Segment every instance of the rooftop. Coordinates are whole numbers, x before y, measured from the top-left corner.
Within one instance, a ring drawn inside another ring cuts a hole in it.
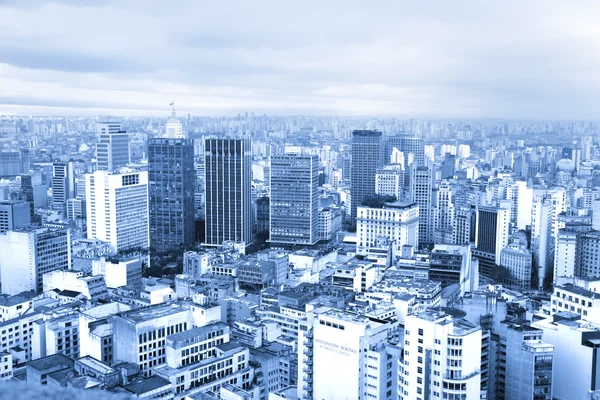
[[[600,293],[593,292],[591,291],[569,283],[566,284],[561,286],[556,287],[555,290],[564,290],[569,292],[575,294],[586,297],[592,299],[600,299]]]
[[[76,362],[83,365],[105,374],[113,373],[115,370],[102,362],[90,356],[85,356],[76,360]]]
[[[131,392],[140,395],[163,387],[168,386],[170,389],[171,383],[167,380],[158,376],[152,376],[148,378],[138,378],[134,379],[132,383],[124,387]]]
[[[167,339],[174,342],[178,342],[188,340],[197,337],[205,335],[216,330],[223,329],[227,328],[227,324],[220,322],[196,328],[182,332],[174,334],[168,336]]]
[[[178,304],[159,304],[161,305],[146,307],[140,309],[129,311],[121,314],[121,318],[136,323],[144,322],[187,311],[187,309]]]
[[[74,361],[70,358],[62,354],[56,354],[30,361],[27,364],[27,366],[41,371],[54,367],[58,365],[62,365],[66,368],[70,368],[74,366]]]

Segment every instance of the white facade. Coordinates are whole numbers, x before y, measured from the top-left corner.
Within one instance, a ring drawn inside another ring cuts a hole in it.
[[[392,389],[395,362],[388,368],[387,350],[381,347],[386,341],[391,325],[372,321],[366,317],[343,311],[332,310],[319,314],[312,322],[312,339],[303,342],[304,346],[299,351],[299,375],[298,380],[306,383],[304,394],[314,399],[395,399],[395,393]],[[304,387],[298,384],[299,394],[302,395]]]
[[[56,270],[43,275],[43,291],[46,292],[54,289],[75,291],[83,294],[88,299],[108,298],[108,294],[103,275],[89,276],[84,276],[82,272],[78,271],[74,271]]]
[[[100,275],[104,277],[106,287],[111,288],[117,288],[125,286],[141,287],[142,279],[142,265],[141,260],[136,258],[126,260],[110,261],[102,258],[98,260],[92,260],[92,271],[93,275]]]
[[[180,121],[181,120],[174,118],[170,118],[172,119],[169,119],[165,126],[165,135],[163,136],[170,138],[185,138],[185,133],[184,135],[182,125]]]
[[[27,291],[42,291],[43,284],[42,275],[55,270],[71,268],[71,234],[70,229],[58,230],[53,230],[45,228],[27,229],[15,231],[10,231],[0,237],[0,283],[2,287],[2,293],[12,295]]]
[[[482,332],[480,328],[473,326],[462,320],[453,320],[451,316],[433,311],[428,311],[413,315],[406,316],[405,325],[404,359],[399,364],[399,375],[398,398],[402,400],[410,400],[422,398],[441,399],[457,398],[480,399]]]
[[[33,302],[23,297],[17,296],[10,296],[12,297],[4,298],[0,297],[0,323],[6,321],[19,317],[26,312],[31,312],[33,309]]]
[[[401,170],[400,165],[393,165],[377,170],[375,178],[375,193],[381,195],[388,195],[395,196],[398,200],[401,199],[403,193],[404,179],[404,172]]]
[[[572,278],[575,274],[577,243],[577,232],[573,232],[564,230],[560,230],[558,234],[555,256],[554,257],[554,282],[556,283],[559,278]]]
[[[419,206],[413,203],[404,203],[396,202],[394,203],[388,203],[382,208],[375,208],[360,206],[357,209],[357,254],[362,255],[367,255],[370,249],[376,245],[378,238],[385,237],[394,242],[396,250],[395,254],[400,254],[403,245],[410,245],[416,248],[418,246],[419,230]]]
[[[86,175],[86,188],[87,200],[86,204],[87,218],[87,237],[102,240],[110,243],[113,253],[126,249],[139,247],[144,248],[149,247],[149,215],[148,192],[148,171],[136,171],[125,173],[113,174],[106,171],[97,171]]]
[[[551,314],[567,311],[578,314],[584,320],[596,323],[600,323],[600,294],[595,292],[578,287],[571,284],[562,285],[554,287],[554,291],[551,297]]]
[[[532,232],[531,238],[534,255],[537,262],[538,268],[538,288],[542,288],[544,284],[544,278],[548,275],[552,268],[555,268],[553,258],[555,246],[555,240],[553,236],[553,228],[556,215],[554,205],[551,199],[537,198],[533,203],[532,210],[531,224]]]

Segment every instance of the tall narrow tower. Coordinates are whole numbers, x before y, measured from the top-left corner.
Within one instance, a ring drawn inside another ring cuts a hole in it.
[[[383,165],[383,154],[381,145],[382,133],[378,131],[368,130],[355,130],[353,133],[352,145],[351,200],[351,222],[355,224],[357,213],[357,207],[361,205],[365,197],[376,193],[376,189],[375,185],[377,170]]]
[[[319,160],[316,155],[284,154],[286,155],[271,156],[271,173],[270,186],[271,190],[270,209],[270,241],[274,243],[313,245],[318,241],[318,166]]]
[[[96,124],[99,142],[96,147],[97,169],[111,172],[119,168],[127,165],[130,161],[130,147],[129,136],[122,128],[121,122],[108,118],[100,120]]]
[[[193,246],[195,234],[194,187],[195,178],[193,141],[188,139],[152,138],[149,142],[148,152],[150,216],[150,245],[159,251],[165,251],[175,246]]]
[[[205,213],[206,217],[205,230],[205,246],[220,246],[225,241],[241,241],[247,245],[252,242],[252,229],[253,223],[251,189],[252,173],[251,169],[252,165],[251,141],[247,139],[205,139]]]

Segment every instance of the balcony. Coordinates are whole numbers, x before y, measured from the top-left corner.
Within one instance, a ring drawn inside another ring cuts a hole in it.
[[[313,353],[312,348],[305,347],[303,351],[303,354],[307,356],[312,357]]]

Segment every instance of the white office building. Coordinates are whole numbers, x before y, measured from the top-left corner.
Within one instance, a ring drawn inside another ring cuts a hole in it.
[[[124,173],[110,173],[106,171],[97,171],[86,175],[87,211],[87,235],[89,239],[97,239],[111,243],[113,254],[121,250],[139,247],[146,249],[149,245],[149,218],[148,195],[148,171],[135,171]]]
[[[383,237],[387,238],[394,243],[395,250],[395,254],[401,254],[402,246],[406,245],[410,245],[416,248],[419,243],[419,216],[420,210],[418,205],[414,203],[392,202],[394,203],[385,203],[383,207],[379,208],[360,206],[357,209],[357,254],[362,255],[367,255],[372,247],[376,246],[379,238]]]
[[[0,283],[2,287],[1,293],[13,295],[26,291],[41,291],[43,287],[43,274],[57,270],[71,269],[71,229],[56,229],[28,227],[8,232],[0,237]]]
[[[462,319],[456,319],[444,312],[431,309],[415,315],[408,315],[405,320],[404,351],[404,357],[400,362],[398,374],[399,375],[398,398],[402,400],[445,399],[479,399],[481,394],[481,364],[482,332],[480,328]]]
[[[344,311],[332,309],[319,314],[308,322],[309,330],[300,330],[298,357],[298,397],[317,399],[396,399],[397,394],[393,386],[399,353],[394,346],[386,346],[388,336],[394,328],[393,324],[374,321],[368,317]]]

